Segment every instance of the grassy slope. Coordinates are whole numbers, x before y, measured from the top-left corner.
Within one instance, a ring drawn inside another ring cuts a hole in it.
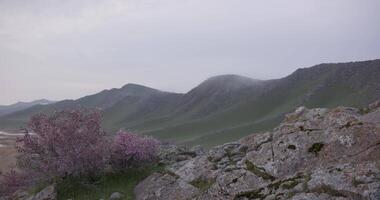
[[[322,65],[312,69],[299,70],[290,76],[281,80],[280,84],[255,100],[246,102],[226,109],[221,112],[206,117],[191,121],[189,120],[182,123],[173,123],[155,130],[145,131],[143,132],[164,139],[174,139],[179,142],[192,145],[195,144],[202,144],[209,146],[235,140],[241,137],[251,133],[263,131],[270,129],[280,122],[284,114],[293,110],[297,107],[303,105],[310,107],[334,107],[339,105],[360,107],[380,97],[379,86],[379,65],[368,65],[367,69],[354,63],[347,66],[339,66]],[[150,124],[143,125],[147,129]],[[371,84],[377,84],[377,86],[368,86]]]
[[[282,79],[264,82],[251,81],[244,78],[223,76],[225,77],[208,81],[186,94],[161,93],[151,89],[134,85],[131,90],[116,89],[83,98],[74,102],[90,107],[96,104],[108,106],[104,109],[104,126],[112,133],[121,128],[145,134],[149,134],[162,139],[172,140],[184,144],[202,144],[209,146],[235,140],[250,133],[269,130],[281,121],[285,113],[293,111],[297,107],[303,105],[310,107],[334,107],[339,105],[360,107],[380,98],[380,60],[339,64],[324,64],[304,69],[300,69],[289,76]],[[35,107],[9,116],[5,119],[0,119],[0,126],[14,126],[19,122],[23,122],[33,113],[40,111],[46,111],[52,108],[57,109],[73,106],[72,102],[68,101],[50,106]],[[129,93],[127,97],[120,98],[120,92]],[[123,100],[114,101],[116,97]],[[112,94],[111,100],[108,93]],[[112,99],[114,103],[109,103]]]
[[[157,166],[153,167],[149,167],[142,169],[130,169],[126,172],[112,173],[105,174],[93,183],[84,183],[82,180],[67,179],[58,183],[58,199],[66,200],[67,199],[83,200],[96,199],[108,199],[111,194],[115,192],[118,192],[124,195],[123,200],[130,200],[134,199],[134,194],[133,190],[136,185],[145,178],[154,172],[159,172],[164,168],[161,166]]]

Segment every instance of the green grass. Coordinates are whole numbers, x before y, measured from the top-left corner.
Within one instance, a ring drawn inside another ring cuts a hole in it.
[[[92,199],[97,200],[102,198],[107,200],[111,194],[115,192],[118,192],[124,195],[124,200],[130,200],[134,199],[134,195],[133,191],[135,186],[141,181],[148,176],[154,172],[162,171],[163,166],[155,166],[153,167],[149,167],[138,169],[129,169],[128,171],[122,172],[107,173],[101,176],[97,180],[91,181],[85,181],[82,179],[75,178],[77,179],[72,178],[61,181],[58,184],[58,199],[61,200],[71,199],[78,200],[87,200]]]
[[[15,128],[26,124],[28,117],[37,112],[44,112],[54,109],[59,110],[63,108],[84,105],[88,107],[101,105],[115,100],[114,106],[104,109],[102,125],[109,134],[115,134],[120,128],[136,133],[150,135],[164,141],[168,141],[183,145],[201,145],[209,147],[237,140],[247,135],[270,130],[279,124],[286,113],[292,112],[300,105],[310,108],[321,107],[332,108],[338,106],[362,107],[379,98],[377,83],[380,71],[378,67],[379,61],[368,61],[366,62],[319,65],[313,68],[299,70],[285,78],[268,82],[261,87],[229,93],[219,96],[213,93],[213,89],[224,91],[218,83],[211,87],[211,92],[206,92],[202,89],[184,96],[177,94],[164,95],[153,92],[148,88],[143,89],[139,86],[132,86],[130,91],[133,95],[121,100],[116,100],[116,90],[101,93],[83,98],[76,102],[72,101],[67,101],[45,106],[38,106],[0,118],[0,129]]]
[[[215,180],[213,179],[209,179],[199,178],[195,180],[190,183],[192,185],[202,191],[205,191],[209,189],[215,182]]]

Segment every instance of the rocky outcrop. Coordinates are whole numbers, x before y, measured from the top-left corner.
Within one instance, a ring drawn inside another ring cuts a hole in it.
[[[211,199],[228,200],[237,199],[241,200],[254,199],[291,199],[295,200],[318,199],[328,200],[337,199],[346,200],[350,199],[359,200],[363,199],[376,200],[380,199],[380,109],[378,105],[372,104],[364,115],[359,109],[343,107],[332,109],[308,109],[304,107],[298,108],[294,113],[288,114],[284,120],[277,128],[270,132],[250,135],[237,142],[229,143],[210,149],[208,153],[193,154],[186,157],[179,155],[189,155],[177,149],[178,155],[172,150],[170,156],[161,155],[162,158],[174,158],[163,160],[168,164],[165,171],[151,175],[135,188],[136,199],[140,200],[157,199],[168,200],[173,199]]]

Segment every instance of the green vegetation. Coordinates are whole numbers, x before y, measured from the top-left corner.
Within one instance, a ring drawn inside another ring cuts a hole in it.
[[[272,194],[272,191],[277,191],[280,187],[285,190],[290,190],[292,189],[299,184],[306,184],[310,180],[310,176],[299,173],[297,176],[282,180],[278,180],[272,183],[265,187],[254,190],[249,191],[245,191],[241,193],[240,193],[234,198],[237,199],[243,198],[254,199],[265,199],[267,196]],[[295,192],[290,191],[288,194],[287,198],[290,198],[296,194]],[[308,188],[304,187],[304,191],[308,190],[306,189]],[[277,195],[283,195],[281,193]]]
[[[130,200],[134,199],[134,195],[133,190],[136,185],[145,178],[154,172],[158,172],[162,170],[164,166],[153,166],[155,167],[150,167],[138,169],[130,169],[124,172],[110,173],[104,174],[94,181],[84,182],[83,179],[74,179],[70,178],[63,180],[58,183],[58,199],[73,199],[77,200],[100,199],[108,199],[111,194],[115,192],[119,192],[124,195],[124,200]]]
[[[313,153],[316,155],[318,155],[318,154],[322,149],[324,145],[323,143],[314,143],[308,150],[308,152]]]
[[[191,182],[190,184],[202,191],[205,191],[209,189],[215,182],[216,181],[212,179],[208,179],[202,178],[201,177]]]
[[[296,180],[291,180],[284,182],[281,186],[283,189],[287,189],[288,190],[293,188],[299,184],[300,182]]]
[[[320,186],[320,187],[313,190],[311,191],[315,193],[320,193],[320,194],[322,193],[327,194],[334,197],[346,197],[348,196],[342,193],[344,192],[336,190],[330,186],[326,185],[324,185]]]
[[[266,180],[269,180],[274,181],[275,179],[275,177],[274,177],[268,173],[264,171],[266,170],[264,169],[259,167],[253,164],[253,163],[248,160],[246,160],[245,163],[247,167],[247,170],[251,171],[253,173],[257,176],[261,177]]]
[[[235,199],[245,198],[252,199],[263,199],[267,196],[266,195],[262,193],[266,190],[263,188],[261,188],[257,190],[243,192],[236,195]]]

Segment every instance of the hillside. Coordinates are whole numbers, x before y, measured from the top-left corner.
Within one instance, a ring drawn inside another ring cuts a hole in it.
[[[8,105],[0,105],[0,116],[2,116],[19,111],[32,107],[36,105],[45,105],[54,103],[56,102],[44,99],[40,99],[38,100],[37,100],[29,102],[18,102],[14,104]]]
[[[309,107],[334,107],[339,105],[348,106],[362,107],[375,100],[380,98],[380,60],[358,62],[327,64],[322,64],[307,68],[299,69],[285,78],[273,80],[257,80],[236,75],[223,75],[210,78],[185,94],[165,92],[134,84],[128,84],[118,89],[105,90],[99,93],[74,100],[67,100],[49,105],[39,105],[0,117],[0,128],[5,129],[14,128],[18,126],[24,126],[28,118],[35,113],[63,109],[70,109],[78,107],[97,108],[102,110],[104,115],[104,125],[109,132],[114,132],[121,128],[144,134],[149,134],[164,140],[174,141],[183,144],[201,144],[207,146],[211,146],[238,139],[251,133],[263,131],[271,129],[281,121],[286,113],[301,105]]]

